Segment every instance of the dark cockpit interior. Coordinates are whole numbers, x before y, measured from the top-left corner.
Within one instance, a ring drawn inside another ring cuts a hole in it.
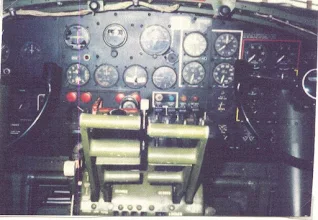
[[[236,1],[189,0],[117,1],[93,0],[89,1],[53,0],[3,0],[0,94],[0,168],[2,176],[0,215],[65,215],[126,216],[311,216],[311,209],[315,124],[317,61],[317,5],[308,0],[306,9],[277,4]]]

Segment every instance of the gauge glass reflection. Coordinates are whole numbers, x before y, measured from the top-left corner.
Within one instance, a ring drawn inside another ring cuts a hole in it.
[[[317,77],[317,69],[311,69],[305,74],[302,80],[302,87],[307,96],[313,99],[316,99],[316,95]]]
[[[215,43],[215,49],[218,54],[224,57],[229,57],[235,54],[235,53],[238,49],[239,45],[238,41],[234,35],[233,34],[225,33],[223,34],[221,34],[217,39]]]
[[[154,72],[152,77],[154,85],[158,88],[163,89],[168,89],[172,87],[176,82],[177,79],[175,71],[172,68],[168,67],[160,67]]]
[[[197,85],[202,82],[205,76],[205,70],[203,66],[203,65],[198,62],[194,61],[195,62],[191,62],[185,65],[182,72],[182,76],[185,82],[191,85]]]
[[[3,63],[7,61],[9,57],[10,53],[10,50],[7,44],[3,42],[2,41],[1,54],[1,62]]]
[[[104,41],[108,46],[118,48],[116,47],[120,47],[124,45],[127,39],[127,32],[124,27],[118,24],[112,24],[108,26],[104,29],[103,36]]]
[[[86,48],[90,41],[90,35],[88,30],[82,26],[78,25],[72,25],[65,30],[64,36],[66,45],[72,49],[79,50]]]
[[[67,70],[67,79],[69,83],[70,84],[76,86],[81,86],[85,84],[89,81],[90,77],[90,73],[87,67],[81,64],[72,64]]]
[[[196,32],[192,32],[194,33],[191,33],[185,37],[183,45],[185,51],[189,56],[196,57],[200,56],[206,51],[207,47],[207,41],[205,37],[200,33]]]
[[[103,87],[110,87],[114,86],[117,82],[119,78],[119,74],[115,67],[111,65],[107,64],[104,64],[100,66],[95,70],[95,74],[94,75],[96,83]]]
[[[148,79],[147,72],[144,68],[138,65],[134,65],[127,68],[124,73],[124,81],[127,86],[131,88],[140,88],[146,85]]]
[[[234,69],[233,65],[232,65],[228,63],[222,63],[218,65],[217,65],[214,70],[213,73],[213,77],[217,83],[224,86],[230,84],[234,79]]]
[[[161,55],[163,54],[169,49],[171,41],[171,38],[169,33],[168,30],[161,26],[157,25],[153,25],[148,27],[142,32],[140,39],[140,44],[144,52],[150,55]]]

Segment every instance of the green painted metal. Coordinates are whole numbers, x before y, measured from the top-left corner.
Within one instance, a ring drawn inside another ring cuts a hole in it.
[[[81,205],[80,215],[93,215],[112,216],[116,212],[121,216],[124,212],[130,216],[133,213],[140,215],[147,212],[147,216],[155,216],[157,212],[160,212],[170,216],[196,216],[204,214],[203,193],[202,186],[198,188],[192,204],[186,204],[183,198],[180,203],[177,204],[173,203],[172,198],[173,191],[171,185],[149,184],[147,180],[140,184],[114,184],[112,187],[112,197],[111,202],[105,202],[101,195],[99,200],[95,202],[89,201],[90,193],[89,183],[83,178],[82,191],[83,196],[81,199]]]
[[[151,137],[160,137],[173,138],[194,139],[207,139],[209,135],[209,128],[206,126],[187,125],[173,124],[149,124],[147,134]]]
[[[164,164],[183,165],[181,166],[196,164],[197,162],[197,152],[196,148],[186,148],[168,147],[170,148],[164,147],[149,147],[148,152],[148,162],[151,164],[155,164],[157,165]]]
[[[141,176],[140,172],[136,171],[104,171],[104,182],[110,183],[108,182],[125,183],[140,182],[141,178]]]
[[[148,152],[148,162],[151,164],[171,164],[176,165],[193,164],[191,171],[189,169],[190,174],[188,178],[184,184],[176,188],[177,193],[180,197],[184,193],[181,191],[185,189],[185,201],[189,204],[193,202],[193,199],[198,186],[198,181],[203,160],[206,145],[209,135],[209,126],[187,125],[163,124],[149,124],[147,134],[151,137],[179,138],[188,139],[197,139],[199,140],[195,148],[175,148],[149,147]]]
[[[98,165],[139,165],[141,161],[140,158],[141,157],[135,157],[131,158],[127,157],[123,158],[113,157],[97,157],[96,160],[95,164]]]
[[[90,114],[82,113],[80,117],[80,126],[84,128],[94,128],[105,129],[126,130],[139,130],[141,125],[141,117],[139,116],[133,116],[111,115],[94,115]]]
[[[90,142],[90,150],[89,152],[90,156],[103,157],[118,157],[122,158],[131,157],[139,157],[140,155],[140,141],[134,140],[109,139],[92,139]]]
[[[154,189],[159,189],[157,184],[170,185],[169,191],[158,192],[164,194],[169,192],[173,203],[180,204],[181,200],[188,204],[192,204],[194,198],[198,188],[198,180],[206,144],[209,134],[209,130],[208,126],[189,125],[153,124],[149,124],[147,134],[151,137],[173,138],[198,140],[196,146],[191,148],[169,147],[159,147],[149,146],[147,159],[149,163],[145,171],[141,171],[103,170],[102,165],[115,164],[119,161],[121,165],[126,165],[124,161],[131,163],[136,162],[140,163],[140,142],[135,140],[105,139],[90,139],[90,132],[92,128],[106,129],[131,130],[140,130],[141,116],[113,116],[82,114],[80,118],[81,133],[87,172],[88,172],[89,185],[92,201],[96,201],[101,192],[99,186],[103,186],[106,183],[112,183],[112,187],[122,186],[117,183],[123,183],[130,187],[132,183],[142,183],[142,185],[138,184],[138,187],[144,187],[145,182],[156,185],[150,187],[150,192],[143,190],[143,192],[146,196],[151,197]],[[157,172],[153,170],[157,165],[162,166],[184,166],[183,171],[179,172]],[[120,191],[125,194],[120,197],[127,197],[128,190]],[[140,172],[143,172],[146,178],[144,181]],[[112,195],[117,195],[115,190]],[[159,202],[155,199],[154,202]]]
[[[197,163],[193,165],[190,175],[189,180],[188,186],[186,191],[185,200],[188,203],[192,203],[193,201],[194,196],[198,186],[198,181],[202,165],[205,151],[206,146],[208,139],[208,137],[205,138],[200,140],[197,145],[196,147],[197,151],[196,150],[197,156],[196,154],[197,159]],[[206,128],[209,130],[209,127]]]
[[[147,179],[149,183],[162,183],[167,184],[183,183],[184,179],[183,178],[183,172],[148,172]]]
[[[80,117],[80,126],[82,141],[83,150],[84,154],[86,169],[87,169],[91,192],[91,199],[94,201],[98,200],[99,196],[100,188],[100,181],[97,181],[100,179],[96,169],[93,169],[93,165],[92,160],[93,159],[90,154],[91,150],[91,141],[89,131],[90,133],[91,128],[106,129],[129,130],[140,130],[141,116],[127,116],[99,115],[95,115],[82,113]],[[94,149],[96,149],[96,146],[99,146],[100,143],[97,141]]]

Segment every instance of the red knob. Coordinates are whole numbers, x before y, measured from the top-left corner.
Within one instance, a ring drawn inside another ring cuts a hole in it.
[[[66,94],[66,98],[68,102],[76,102],[77,100],[77,93],[75,92],[69,92]]]
[[[119,104],[120,104],[122,100],[125,96],[126,95],[122,93],[118,93],[115,97],[115,101]]]
[[[80,97],[81,101],[84,103],[88,103],[92,100],[92,96],[90,92],[84,92],[86,93],[82,93]]]
[[[193,102],[198,102],[199,101],[199,97],[197,96],[193,96],[192,99]]]

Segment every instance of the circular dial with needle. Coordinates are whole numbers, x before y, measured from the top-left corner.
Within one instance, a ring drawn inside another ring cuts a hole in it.
[[[64,36],[66,45],[71,48],[77,50],[81,50],[85,48],[89,44],[90,40],[90,36],[89,31],[85,28],[79,25],[72,25],[65,30]]]
[[[294,45],[288,44],[281,44],[278,49],[274,54],[275,58],[275,65],[281,70],[288,70],[297,65],[297,61],[298,47],[297,49],[298,44]]]
[[[201,33],[197,32],[193,32],[186,36],[183,43],[184,50],[188,55],[192,57],[196,57],[200,56],[206,51],[207,47],[207,41],[205,37]]]
[[[234,79],[234,69],[233,65],[232,65],[228,63],[222,63],[218,65],[217,65],[214,70],[213,73],[213,77],[217,83],[224,86],[230,84]]]
[[[105,88],[114,86],[117,82],[119,78],[119,74],[115,67],[111,65],[107,64],[104,64],[100,66],[95,70],[94,78],[95,76],[95,80],[100,86],[105,87]]]
[[[153,74],[152,79],[154,84],[157,88],[164,89],[168,89],[172,87],[176,82],[177,79],[175,71],[172,68],[164,66],[157,69]]]
[[[191,62],[185,65],[182,72],[182,76],[185,82],[191,85],[197,85],[202,82],[205,77],[205,70],[203,66],[203,65],[198,62],[194,61],[195,62]]]
[[[39,45],[33,42],[28,42],[24,44],[21,50],[21,53],[22,57],[28,60],[37,60],[41,58],[42,54],[42,53],[41,49]]]
[[[132,65],[125,70],[124,75],[124,81],[127,86],[131,88],[140,88],[146,85],[148,79],[147,72],[144,68],[138,65]]]
[[[124,27],[118,24],[112,24],[108,26],[104,29],[103,36],[104,41],[108,46],[113,47],[120,47],[124,45],[128,37],[127,32]]]
[[[170,46],[171,41],[171,37],[168,30],[161,26],[157,25],[153,25],[148,27],[142,32],[140,39],[140,44],[143,51],[149,55],[155,56],[164,54],[169,48]]]
[[[67,72],[67,79],[69,83],[70,84],[76,86],[81,86],[85,84],[89,81],[90,75],[88,68],[82,64],[76,63],[77,64],[73,64],[67,69],[66,74]]]
[[[221,34],[217,39],[215,43],[215,49],[218,54],[224,57],[229,57],[233,55],[238,50],[239,46],[239,44],[237,39],[233,34],[227,33],[223,33],[225,34]]]
[[[244,59],[248,61],[248,63],[253,64],[254,68],[254,69],[258,69],[260,64],[262,64],[265,60],[267,56],[267,52],[265,47],[263,44],[257,43],[251,43],[247,48],[244,53]]]

